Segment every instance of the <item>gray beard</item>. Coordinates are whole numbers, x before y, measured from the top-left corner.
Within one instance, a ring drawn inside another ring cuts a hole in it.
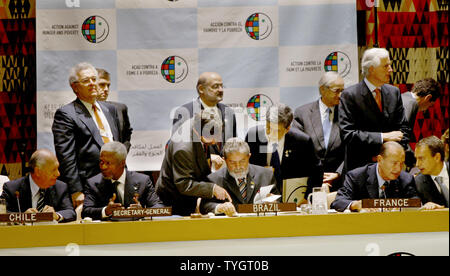
[[[248,172],[248,167],[247,170],[241,173],[237,174],[233,172],[230,172],[229,170],[229,174],[233,177],[237,179],[241,178],[245,178],[247,176]]]

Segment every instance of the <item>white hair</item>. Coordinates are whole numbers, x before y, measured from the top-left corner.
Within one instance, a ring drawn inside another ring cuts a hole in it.
[[[115,153],[118,163],[119,162],[126,160],[127,155],[127,151],[125,145],[122,144],[122,143],[114,141],[104,144],[101,148],[101,152],[108,152]]]
[[[336,72],[332,71],[328,71],[330,72],[325,72],[322,76],[319,81],[319,88],[324,86],[328,87],[336,81],[337,79],[342,78],[341,75]]]
[[[365,76],[367,76],[369,72],[370,67],[376,67],[380,65],[381,63],[381,59],[385,58],[389,58],[389,53],[386,49],[382,48],[373,48],[366,50],[363,55],[361,62],[362,74]]]
[[[227,140],[225,144],[223,150],[225,159],[230,154],[236,152],[242,153],[246,155],[250,154],[250,149],[248,144],[242,139],[237,137],[235,137]]]
[[[73,83],[78,81],[78,76],[77,76],[80,71],[88,69],[92,69],[96,74],[97,78],[98,77],[98,73],[95,67],[89,63],[85,62],[83,62],[76,65],[70,69],[69,78],[69,84],[72,85]]]

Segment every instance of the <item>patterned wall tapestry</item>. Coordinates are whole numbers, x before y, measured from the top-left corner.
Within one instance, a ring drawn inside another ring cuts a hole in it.
[[[0,0],[0,174],[7,175],[12,179],[22,176],[22,164],[28,162],[32,153],[36,148],[36,66],[35,11],[35,0]]]
[[[373,47],[375,41],[375,15],[373,6],[377,6],[378,22],[378,45],[388,49],[391,55],[394,72],[391,79],[391,83],[400,88],[402,93],[410,90],[415,82],[427,77],[433,78],[440,83],[442,90],[442,96],[428,112],[419,112],[414,126],[414,136],[411,143],[414,148],[416,142],[422,138],[432,135],[440,136],[449,126],[449,78],[448,63],[449,57],[448,0],[357,0],[358,20],[358,34],[359,58],[367,48]]]

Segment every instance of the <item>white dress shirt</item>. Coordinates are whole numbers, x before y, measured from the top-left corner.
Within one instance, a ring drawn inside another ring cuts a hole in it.
[[[449,190],[449,180],[448,169],[445,162],[443,163],[443,167],[439,175],[430,175],[437,188],[440,193],[442,193],[441,187],[440,186],[435,179],[435,178],[439,176],[443,178],[443,183]]]
[[[34,181],[31,175],[31,173],[29,176],[30,186],[32,201],[32,208],[37,208],[37,203],[40,197],[40,193],[39,192],[40,188],[39,187]],[[62,221],[64,219],[62,215],[59,213],[55,211],[58,215],[59,217],[58,221]],[[22,212],[27,211],[25,210],[19,210]]]
[[[267,152],[267,163],[269,167],[270,165],[270,164],[272,156],[273,144],[277,143],[277,149],[280,161],[280,165],[281,165],[283,157],[284,146],[285,140],[285,136],[283,136],[279,141],[273,142],[275,141],[270,141],[266,134],[267,141],[268,139]]]
[[[108,137],[110,141],[114,141],[111,129],[107,119],[105,115],[97,101],[94,103],[97,109],[97,111],[105,129],[104,132],[99,128],[95,115],[94,111],[91,104],[80,99],[80,100],[84,105],[87,109],[90,114],[102,137]]]
[[[321,116],[321,120],[322,124],[327,118],[328,120],[328,114],[327,109],[330,108],[331,111],[329,119],[330,119],[332,126],[333,124],[335,111],[335,107],[328,107],[328,106],[324,104],[322,100],[320,98],[319,103],[319,109]]]

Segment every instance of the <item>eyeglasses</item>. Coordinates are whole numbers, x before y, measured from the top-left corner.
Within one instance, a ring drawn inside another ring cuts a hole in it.
[[[334,93],[340,93],[345,89],[341,88],[333,88],[327,87],[328,89]]]
[[[89,78],[84,78],[80,80],[73,82],[75,83],[79,83],[83,85],[89,85],[91,82],[95,84],[96,82],[97,84],[97,78],[95,77],[87,77]]]

